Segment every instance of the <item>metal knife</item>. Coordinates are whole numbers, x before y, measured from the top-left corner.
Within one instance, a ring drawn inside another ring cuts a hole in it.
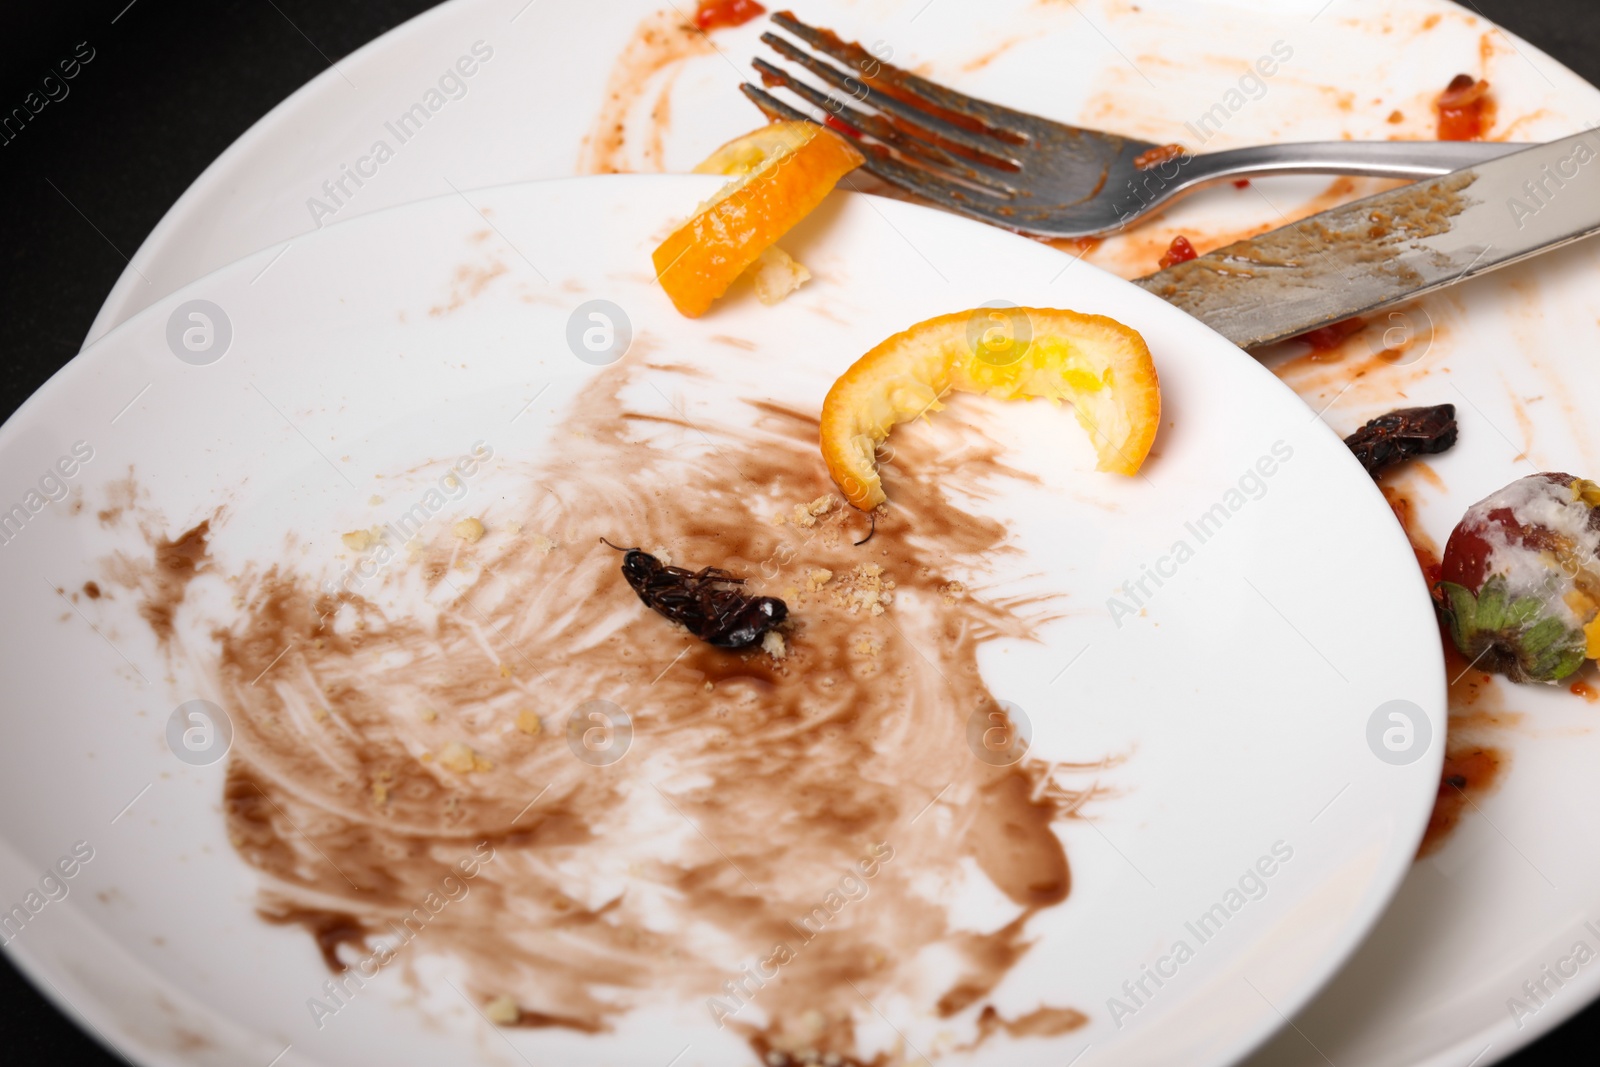
[[[1134,281],[1207,324],[1241,347],[1259,346],[1403,301],[1600,232],[1600,130],[1593,129],[1435,178],[1422,181],[1329,210]]]

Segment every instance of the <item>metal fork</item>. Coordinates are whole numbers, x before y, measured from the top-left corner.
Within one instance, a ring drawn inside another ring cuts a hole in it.
[[[1437,176],[1529,147],[1519,143],[1451,142],[1313,142],[1258,146],[1202,154],[1057,122],[974,98],[885,63],[860,45],[799,21],[790,12],[777,12],[771,20],[799,40],[848,68],[842,71],[769,30],[761,40],[836,91],[824,92],[759,56],[752,61],[766,87],[788,89],[819,111],[809,116],[749,82],[740,88],[770,118],[820,122],[851,135],[866,156],[866,169],[883,179],[948,209],[1019,232],[1053,237],[1083,237],[1115,232],[1176,197],[1218,180],[1289,174],[1332,174],[1411,179]]]

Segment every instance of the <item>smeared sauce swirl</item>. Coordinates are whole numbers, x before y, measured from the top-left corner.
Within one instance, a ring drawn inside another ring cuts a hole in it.
[[[856,1024],[872,1016],[862,998],[904,997],[971,1037],[1061,1033],[1087,1020],[1066,1006],[1040,1005],[1006,1022],[994,1005],[995,988],[1029,947],[1029,918],[1067,898],[1072,874],[1056,826],[1090,795],[1080,783],[1104,763],[982,762],[967,745],[969,715],[1004,712],[978,671],[978,648],[998,638],[1029,639],[1035,622],[1021,606],[967,591],[997,554],[1012,551],[1002,524],[956,505],[950,493],[1009,476],[970,429],[955,453],[910,434],[900,445],[897,499],[867,546],[853,546],[861,516],[837,502],[816,449],[816,419],[769,404],[745,404],[746,425],[724,428],[631,409],[624,396],[633,371],[620,364],[597,376],[564,419],[551,459],[502,473],[524,487],[487,520],[488,536],[465,546],[444,531],[366,588],[329,591],[298,552],[245,567],[234,581],[239,613],[212,628],[213,647],[182,652],[211,664],[212,683],[235,723],[224,808],[235,849],[262,876],[262,916],[306,927],[335,971],[371,954],[453,878],[471,889],[424,913],[427,947],[466,964],[469,991],[511,1023],[601,1034],[631,1009],[664,1001],[702,1006],[764,1058],[888,1065],[896,1052],[857,1047]],[[599,536],[622,537],[678,559],[715,562],[792,606],[782,648],[734,652],[709,646],[641,606]],[[596,700],[627,714],[632,747],[615,763],[583,759],[569,742],[569,716]],[[984,929],[957,922],[951,901],[978,882],[1008,901]]]

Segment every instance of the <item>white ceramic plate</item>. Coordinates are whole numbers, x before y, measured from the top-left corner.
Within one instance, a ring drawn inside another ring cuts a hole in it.
[[[859,1049],[957,1063],[1064,1063],[1091,1047],[1121,1063],[1229,1064],[1279,1026],[1353,950],[1409,866],[1437,777],[1445,696],[1436,631],[1420,577],[1381,497],[1340,442],[1267,372],[1174,308],[1088,267],[1064,285],[1053,250],[923,208],[841,193],[786,240],[817,278],[775,309],[741,291],[700,321],[678,317],[646,267],[655,236],[716,186],[716,179],[620,177],[524,185],[426,201],[326,230],[261,275],[279,249],[253,256],[149,308],[70,364],[0,431],[0,462],[45,497],[0,553],[0,582],[10,598],[0,672],[22,707],[0,762],[4,881],[20,895],[61,854],[88,852],[11,943],[31,973],[136,1061],[165,1064],[445,1062],[475,1050],[489,1062],[722,1064],[751,1057],[741,1034],[710,1025],[710,980],[683,976],[690,956],[734,977],[748,961],[741,906],[803,916],[848,871],[801,862],[822,846],[781,817],[817,794],[799,765],[728,780],[712,746],[663,719],[686,670],[714,662],[639,606],[595,536],[658,528],[674,557],[766,575],[774,592],[822,559],[879,562],[901,584],[886,614],[861,613],[861,635],[882,644],[883,694],[905,694],[858,756],[860,777],[890,782],[866,821],[895,851],[850,915],[794,951],[866,957],[907,914],[940,914],[951,932],[877,964],[856,1001],[835,982],[813,1003],[778,976],[734,1021],[759,1026],[819,1008],[851,1018]],[[924,515],[856,550],[798,527],[670,509],[719,484],[763,517],[828,487],[807,431],[797,446],[754,398],[810,413],[855,354],[910,322],[989,299],[1108,312],[1141,330],[1160,364],[1165,402],[1158,453],[1133,480],[1095,474],[1089,441],[1061,409],[962,398],[927,426],[900,430],[889,490]],[[951,864],[986,771],[967,750],[960,632],[998,626],[974,651],[983,682],[1031,720],[1035,792],[1092,790],[1076,816],[1044,830],[1071,863],[1071,895],[1026,920],[1027,949],[987,995],[945,1019],[932,1006],[963,974],[954,938],[994,932],[1020,915],[982,850],[1044,839],[1017,823],[978,840],[978,863]],[[483,838],[496,853],[470,892],[345,1001],[326,999],[327,973],[309,934],[256,917],[264,880],[241,857],[268,854],[295,904],[365,914],[377,886],[426,849],[447,866]],[[639,954],[604,1034],[492,1028],[478,1012],[499,994],[526,1010],[562,1013],[539,973],[493,970],[538,948],[570,954],[588,929],[539,918],[530,882],[579,904],[622,899],[595,922],[652,931],[666,948]],[[356,692],[383,699],[371,718],[340,687],[317,625],[247,638],[261,589],[294,573],[317,589],[355,567],[355,590],[383,608],[364,632],[339,613],[326,626],[370,643],[344,660]],[[574,760],[560,738],[569,711],[598,696],[630,701],[634,747],[614,766]],[[602,598],[633,630],[617,655],[584,663],[576,637],[539,640],[540,621]],[[211,560],[181,593],[136,561],[209,516]],[[368,566],[377,554],[340,537],[402,516],[422,523],[419,539],[446,554]],[[1014,1021],[1046,1007],[1088,1016],[1070,1033],[995,1038],[966,1053],[981,1007]],[[425,715],[393,686],[422,660],[480,688]],[[631,348],[609,368],[578,357],[595,299],[631,325]],[[176,758],[183,746],[221,753],[201,721],[171,717],[192,699],[214,699],[228,712],[234,749],[220,762]],[[828,654],[825,608],[796,604],[791,655]],[[519,685],[547,727],[530,742],[497,694]],[[434,770],[463,731],[493,768]],[[931,506],[911,488],[934,462],[953,505]],[[976,559],[960,548],[986,520],[1004,523],[1003,538]],[[222,805],[225,770],[265,783],[271,812],[241,787]],[[620,791],[603,814],[574,801],[604,775]],[[698,864],[704,881],[674,897],[660,873]],[[722,706],[735,730],[757,729],[761,716],[729,695]],[[970,590],[923,597],[923,564]],[[463,517],[482,517],[490,532],[470,548],[450,533]],[[452,484],[440,476],[466,452],[493,455]],[[426,618],[421,644],[401,648],[382,635]],[[752,536],[767,559],[716,554],[736,536]],[[927,531],[956,504],[973,515],[945,534]],[[431,661],[436,634],[477,635]],[[788,842],[774,871],[751,841]],[[360,759],[402,752],[388,780]],[[466,948],[485,935],[504,947],[487,961]],[[617,688],[623,656],[646,685]],[[152,618],[172,607],[170,645]],[[216,667],[225,645],[247,666]],[[1308,574],[1340,576],[1312,594]]]
[[[1459,70],[1489,78],[1502,105],[1494,136],[1536,140],[1568,134],[1594,121],[1600,93],[1544,53],[1461,6],[1437,0],[1398,5],[1371,0],[1077,0],[1070,4],[814,0],[799,15],[892,49],[894,58],[977,94],[1069,121],[1126,131],[1156,141],[1197,140],[1187,127],[1221,103],[1229,117],[1205,148],[1280,139],[1430,137],[1432,96]],[[1319,1067],[1326,1061],[1388,1067],[1485,1066],[1561,1022],[1600,992],[1600,967],[1581,966],[1531,1000],[1523,985],[1570,956],[1577,941],[1600,954],[1600,940],[1584,924],[1600,917],[1600,858],[1571,843],[1600,836],[1600,812],[1582,799],[1581,784],[1600,756],[1592,709],[1570,693],[1491,685],[1478,705],[1456,704],[1457,736],[1500,748],[1509,764],[1498,790],[1477,797],[1445,849],[1418,865],[1377,934],[1321,997],[1255,1061],[1259,1067]],[[611,63],[653,11],[674,15],[670,4],[453,0],[338,62],[352,86],[331,69],[282,105],[218,160],[148,238],[91,331],[96,337],[149,302],[223,264],[312,228],[310,200],[386,135],[384,125],[419,101],[444,69],[481,40],[496,51],[466,89],[339,208],[340,218],[448,190],[575,173],[597,163],[585,139],[605,121]],[[1600,386],[1587,355],[1600,341],[1600,294],[1586,282],[1596,267],[1593,242],[1530,262],[1465,289],[1428,298],[1405,318],[1378,324],[1415,339],[1410,358],[1394,366],[1364,356],[1378,331],[1351,343],[1356,355],[1336,365],[1280,360],[1274,367],[1341,434],[1375,414],[1409,402],[1455,402],[1463,414],[1463,444],[1431,467],[1434,477],[1404,476],[1426,532],[1439,543],[1469,503],[1534,468],[1600,472],[1600,448],[1582,416],[1600,404]],[[759,27],[716,33],[717,49],[663,63],[626,109],[638,132],[612,162],[629,169],[684,169],[756,117],[733,87],[746,72]],[[1350,198],[1367,188],[1302,178],[1202,194],[1091,254],[1088,261],[1129,277],[1148,272],[1174,233],[1187,233],[1202,247]],[[1295,53],[1265,85],[1240,80],[1280,40]],[[671,106],[648,119],[664,87]],[[630,62],[648,67],[652,54],[636,48]]]

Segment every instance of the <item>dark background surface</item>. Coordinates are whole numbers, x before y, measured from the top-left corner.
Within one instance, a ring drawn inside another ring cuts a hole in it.
[[[78,350],[94,316],[130,257],[173,202],[215,157],[271,108],[334,61],[432,5],[426,0],[361,0],[357,5],[299,0],[126,1],[48,0],[27,5],[0,0],[0,109],[8,110],[84,40],[96,51],[59,104],[49,104],[12,143],[0,147],[0,215],[5,221],[0,251],[0,414],[8,415]],[[16,1064],[68,1063],[94,1065],[121,1063],[54,1010],[5,959],[0,969],[0,1060]],[[1600,84],[1600,4],[1593,0],[1465,0],[1467,5],[1539,46],[1593,83]],[[1600,1004],[1505,1063],[1517,1067],[1595,1063],[1600,1036]]]

